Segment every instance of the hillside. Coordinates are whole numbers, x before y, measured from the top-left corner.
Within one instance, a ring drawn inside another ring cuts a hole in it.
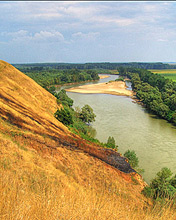
[[[174,219],[175,215],[169,208],[161,215],[156,213],[160,213],[160,207],[155,207],[155,211],[151,209],[151,201],[149,201],[140,193],[145,184],[140,177],[119,154],[113,151],[104,149],[90,143],[71,133],[64,125],[54,118],[54,114],[58,107],[55,98],[31,79],[4,61],[0,61],[0,178],[0,219],[4,220],[13,219],[38,219],[42,220],[67,219],[146,219],[167,219]]]

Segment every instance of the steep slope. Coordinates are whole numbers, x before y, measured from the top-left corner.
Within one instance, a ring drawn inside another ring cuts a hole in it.
[[[100,148],[91,145],[87,146],[88,144],[82,140],[77,136],[70,133],[68,129],[61,123],[57,120],[53,116],[57,109],[56,98],[49,93],[44,89],[37,84],[31,79],[19,71],[9,64],[3,61],[0,61],[0,116],[4,119],[15,125],[19,128],[34,132],[39,135],[45,136],[52,140],[53,144],[49,144],[45,143],[46,146],[50,147],[57,147],[63,145],[81,149],[96,157],[105,161],[123,171],[127,173],[134,172],[126,161],[118,154],[113,151]]]
[[[113,151],[103,149],[84,140],[73,134],[61,123],[54,118],[54,113],[58,107],[56,101],[55,97],[42,88],[32,80],[6,62],[0,60],[0,178],[0,219],[38,219],[42,220],[65,219],[140,219],[146,217],[149,219],[162,219],[161,217],[153,218],[148,202],[141,194],[144,183],[139,175],[134,172],[126,161],[117,153]],[[171,211],[167,216],[174,214]]]
[[[1,111],[0,113],[2,117],[11,121],[16,125],[20,127],[26,128],[38,132],[45,132],[46,126],[49,126],[49,129],[54,131],[56,130],[60,133],[62,129],[62,133],[68,130],[60,123],[54,119],[53,114],[56,110],[57,106],[55,98],[31,79],[19,71],[9,64],[3,61],[0,61],[0,87]]]

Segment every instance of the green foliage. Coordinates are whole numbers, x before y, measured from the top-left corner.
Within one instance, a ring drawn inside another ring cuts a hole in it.
[[[60,102],[65,105],[68,105],[70,108],[73,104],[73,100],[67,96],[66,92],[63,88],[60,92],[55,95],[58,101],[59,102]]]
[[[74,120],[74,122],[71,127],[78,131],[78,133],[83,133],[81,134],[88,135],[89,133],[89,125],[88,127],[85,123],[78,119],[79,120]]]
[[[56,87],[54,86],[50,86],[52,87],[49,87],[48,91],[52,94],[55,95],[56,93]]]
[[[156,176],[152,181],[150,185],[144,188],[143,193],[145,196],[150,197],[154,199],[159,199],[157,198],[163,199],[168,198],[166,199],[171,199],[176,198],[176,174],[175,176],[171,178],[172,174],[171,170],[169,168],[165,167],[161,169],[162,170],[158,172]]]
[[[93,113],[93,110],[89,105],[85,104],[87,105],[83,106],[79,115],[79,117],[83,122],[88,123],[95,121],[95,117],[97,116]]]
[[[114,137],[109,136],[106,144],[106,147],[114,149],[117,149],[119,147],[117,146],[116,146]]]
[[[34,67],[24,67],[27,65],[25,65],[20,68],[19,69],[27,75],[34,80],[40,85],[45,88],[46,88],[52,85],[61,85],[66,83],[70,83],[79,82],[90,80],[98,80],[99,78],[98,73],[94,70],[87,70],[71,69],[57,69],[57,67],[50,65],[52,66],[49,65],[45,67],[39,67],[40,65],[39,63],[38,66]]]
[[[170,183],[172,186],[176,188],[176,173],[175,176],[171,178]]]
[[[73,69],[82,70],[96,70],[100,71],[109,70],[116,70],[117,68],[119,69],[132,67],[132,68],[151,69],[158,69],[156,70],[165,69],[176,69],[176,65],[172,65],[166,64],[160,62],[152,63],[135,62],[123,63],[116,63],[105,62],[101,63],[88,63],[80,64],[60,63],[51,63],[23,64],[15,64],[14,66],[20,70],[20,71],[31,72],[37,71],[40,72],[54,70],[69,70]]]
[[[114,80],[116,81],[124,81],[124,77],[120,77],[116,79]]]
[[[73,118],[71,112],[71,111],[68,107],[64,106],[65,107],[60,109],[60,110],[58,109],[55,114],[56,119],[57,119],[65,125],[67,126],[71,124],[73,124]]]
[[[141,100],[145,105],[145,107],[151,111],[158,116],[167,120],[172,123],[176,125],[176,83],[171,80],[167,79],[166,79],[162,76],[143,69],[127,68],[122,67],[122,70],[119,70],[119,74],[126,75],[131,79],[132,85],[133,90],[137,92],[136,93],[137,98]]]
[[[74,133],[79,135],[84,139],[91,142],[95,143],[102,146],[103,148],[104,146],[104,144],[99,141],[100,140],[94,138],[95,134],[96,134],[96,130],[81,120],[79,116],[80,116],[81,110],[79,107],[75,107],[75,112],[73,109],[72,114],[73,120],[73,124],[69,125],[70,130]]]
[[[128,160],[130,165],[134,168],[138,167],[138,165],[139,161],[137,156],[136,155],[135,151],[134,150],[130,151],[132,150],[127,150],[124,154],[124,155]]]
[[[146,186],[143,190],[142,192],[145,196],[149,198],[153,198],[155,193],[155,190],[148,186]]]

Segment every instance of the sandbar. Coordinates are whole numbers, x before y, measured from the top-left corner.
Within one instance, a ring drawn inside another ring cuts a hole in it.
[[[110,77],[109,75],[99,75],[100,79],[102,79]]]
[[[130,90],[127,90],[127,86],[126,86],[125,82],[121,81],[111,81],[113,82],[104,83],[92,84],[75,87],[67,89],[66,90],[66,91],[78,93],[94,94],[97,93],[109,94],[123,96],[127,96],[132,97],[134,94],[134,92]]]

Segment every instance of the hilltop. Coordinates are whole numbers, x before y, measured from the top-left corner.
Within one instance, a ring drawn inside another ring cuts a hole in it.
[[[5,220],[12,219],[38,219],[42,220],[67,219],[146,219],[163,219],[155,215],[160,208],[151,211],[151,201],[148,200],[140,193],[145,184],[142,179],[130,166],[120,154],[112,150],[107,150],[89,142],[70,132],[67,127],[58,121],[54,116],[55,111],[61,107],[56,104],[56,98],[31,79],[9,64],[0,60],[0,178],[0,218]],[[175,215],[170,210],[166,212],[167,217]]]

